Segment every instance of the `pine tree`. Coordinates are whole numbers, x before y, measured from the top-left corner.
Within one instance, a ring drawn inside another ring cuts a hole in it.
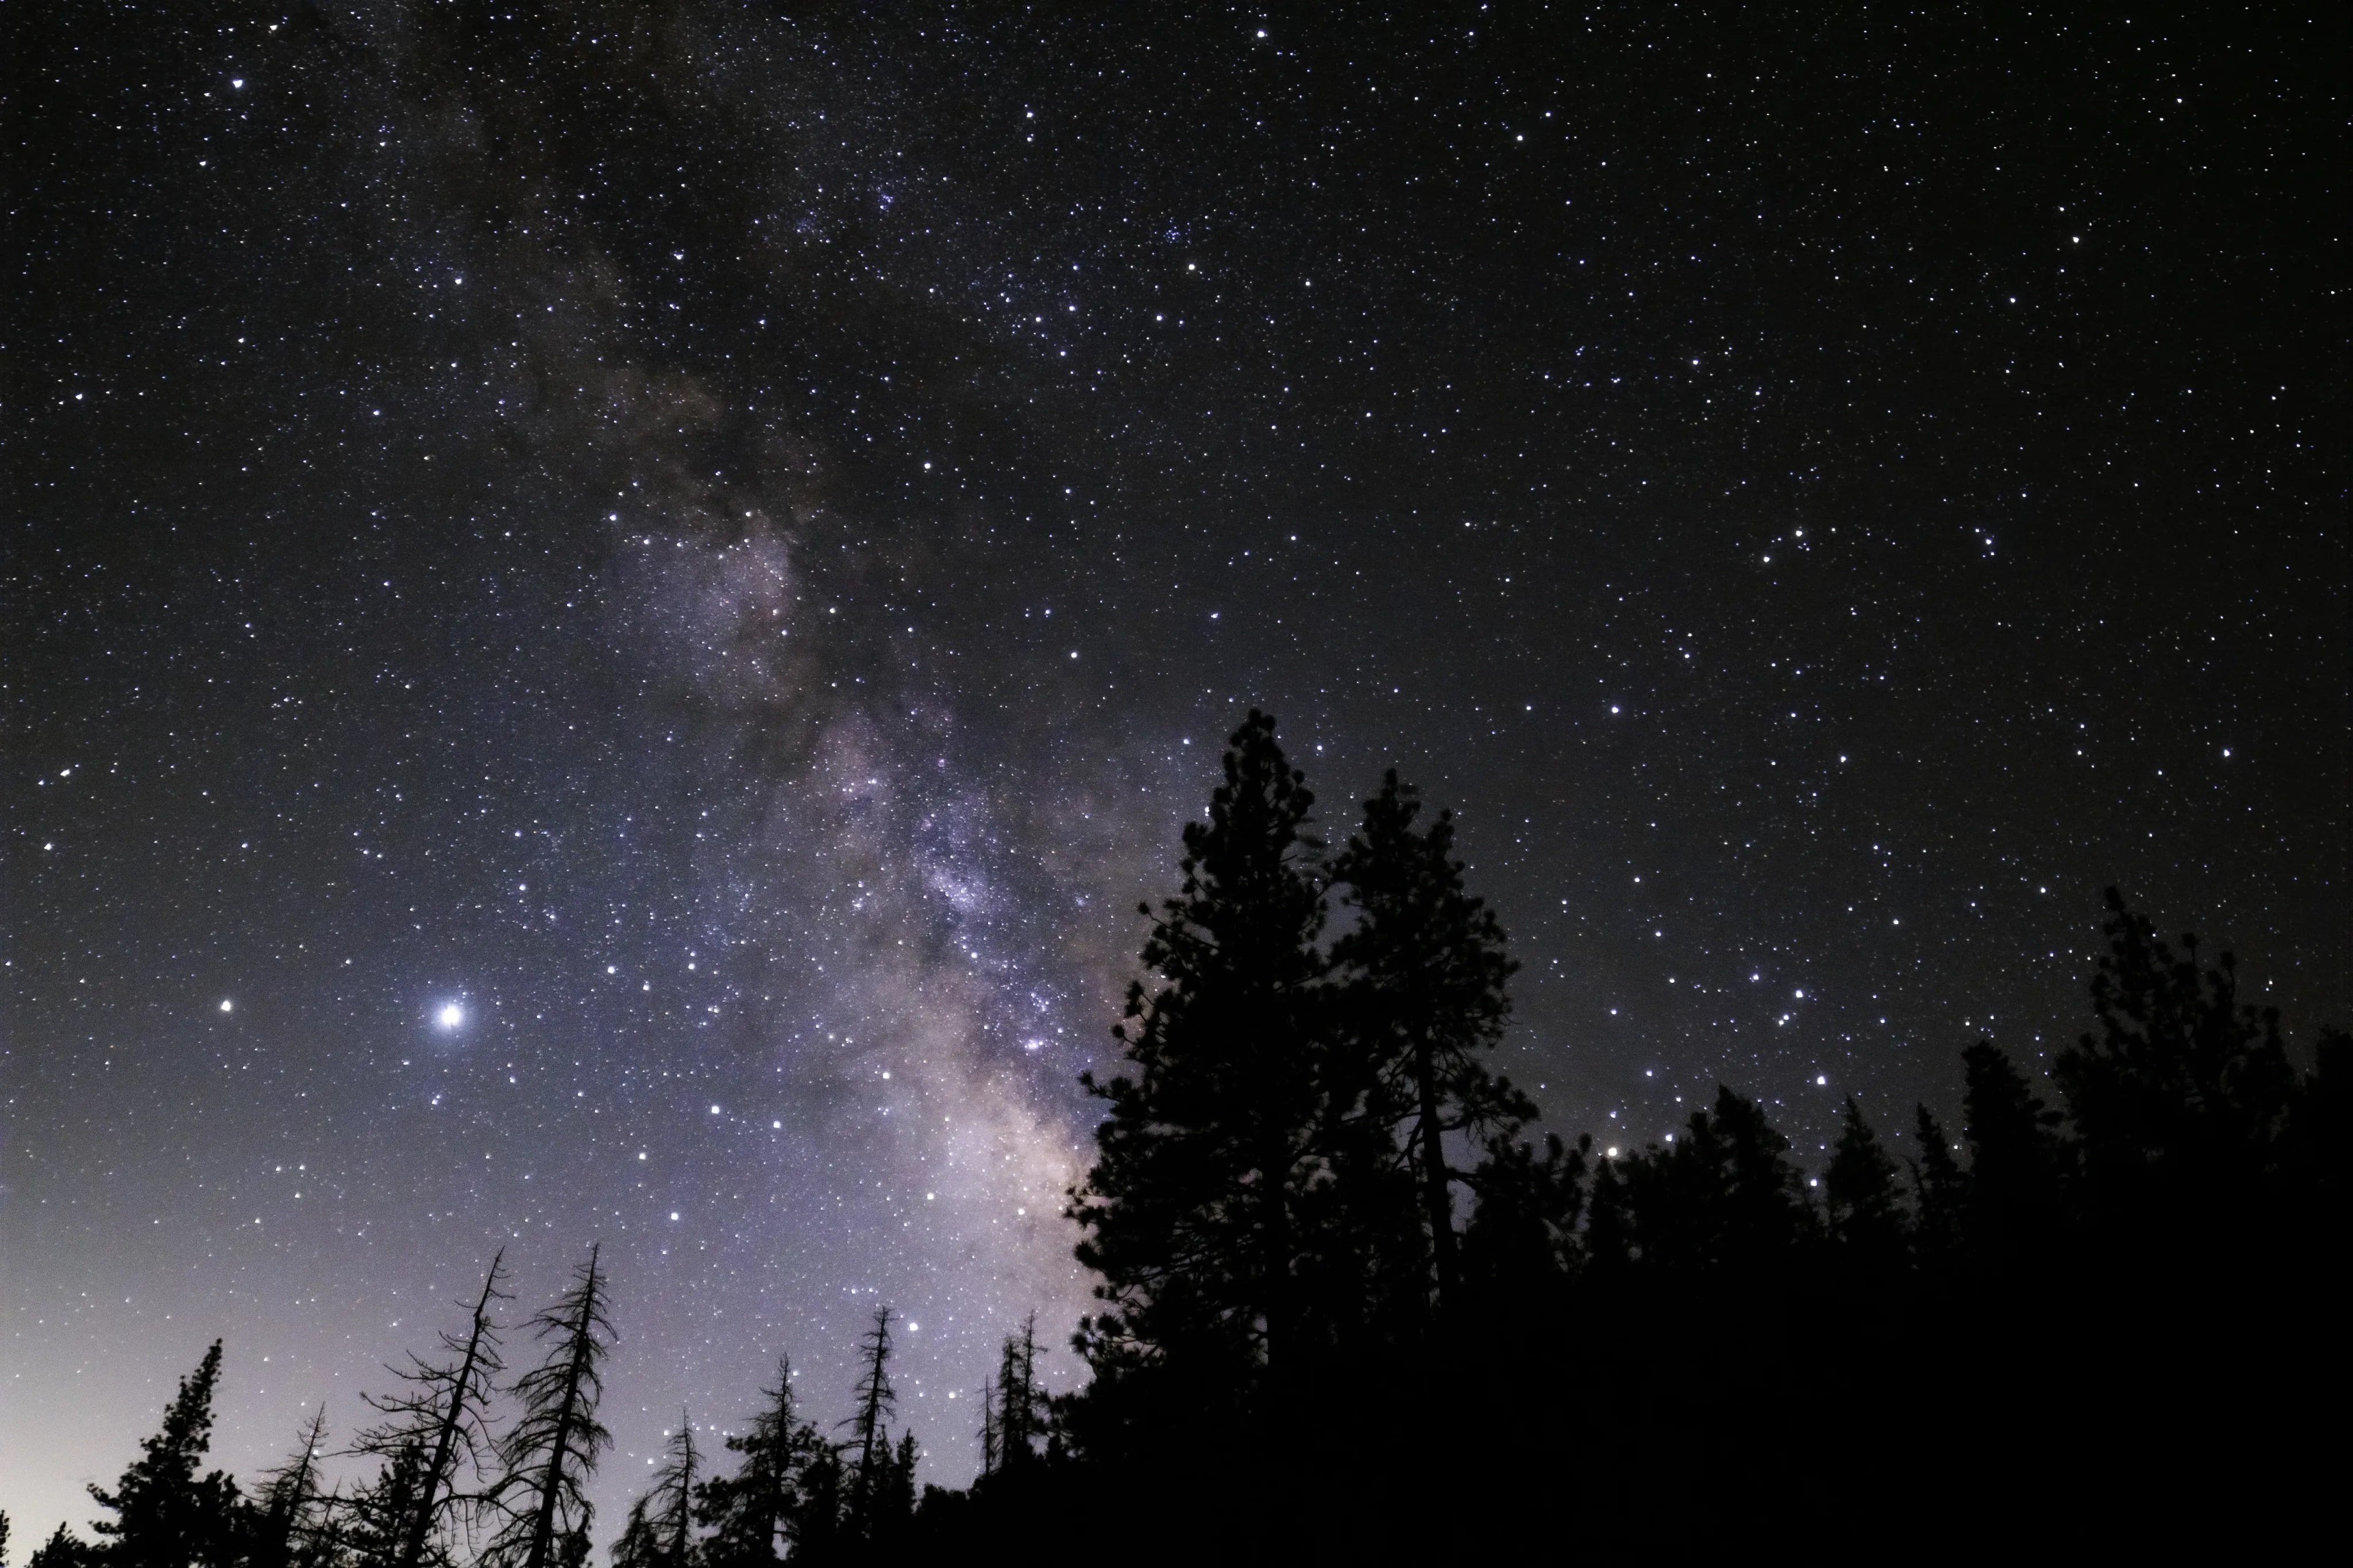
[[[474,1499],[458,1486],[460,1472],[479,1478],[495,1446],[486,1423],[496,1378],[502,1370],[499,1325],[492,1319],[497,1304],[512,1299],[501,1287],[503,1251],[494,1256],[470,1312],[465,1335],[439,1335],[444,1359],[430,1363],[411,1353],[407,1367],[388,1369],[407,1386],[397,1394],[363,1397],[384,1419],[357,1438],[353,1451],[388,1461],[414,1447],[423,1458],[422,1468],[403,1484],[411,1486],[409,1514],[401,1521],[394,1568],[423,1568],[434,1533]]]
[[[826,1563],[839,1550],[847,1526],[841,1451],[831,1442],[818,1441],[812,1447],[799,1470],[797,1506],[788,1518],[786,1533],[793,1545],[795,1562]]]
[[[1849,1260],[1868,1268],[1883,1269],[1901,1264],[1905,1251],[1908,1227],[1898,1183],[1898,1168],[1863,1117],[1853,1096],[1845,1099],[1841,1131],[1823,1178],[1829,1236]]]
[[[294,1452],[275,1470],[266,1476],[251,1547],[251,1568],[286,1568],[302,1560],[315,1535],[311,1515],[322,1500],[318,1489],[318,1461],[324,1452],[325,1408],[323,1403],[300,1434]]]
[[[344,1501],[345,1545],[353,1561],[362,1568],[397,1568],[408,1545],[412,1526],[423,1500],[423,1479],[429,1464],[426,1442],[414,1439],[382,1458],[376,1475]],[[429,1568],[447,1568],[448,1553],[428,1539],[424,1560]]]
[[[610,1549],[611,1568],[665,1568],[666,1560],[658,1529],[651,1517],[652,1499],[649,1496],[640,1496],[633,1500],[625,1520],[624,1528]]]
[[[1097,1131],[1098,1159],[1069,1209],[1084,1232],[1077,1256],[1103,1277],[1096,1293],[1108,1309],[1082,1325],[1081,1342],[1102,1379],[1172,1360],[1189,1363],[1195,1375],[1241,1386],[1261,1367],[1279,1376],[1303,1330],[1296,1288],[1303,1196],[1316,1175],[1317,1075],[1324,895],[1308,816],[1314,798],[1276,742],[1274,720],[1254,710],[1231,739],[1208,821],[1187,826],[1180,895],[1165,902],[1141,954],[1160,988],[1131,987],[1121,1037],[1130,1073],[1082,1082],[1109,1108]]]
[[[700,1458],[689,1415],[682,1409],[681,1423],[658,1476],[654,1494],[664,1536],[667,1562],[673,1568],[688,1568],[691,1555],[692,1499]]]
[[[858,1405],[849,1423],[852,1427],[852,1442],[858,1450],[857,1466],[850,1478],[849,1502],[849,1529],[860,1540],[872,1538],[888,1484],[887,1470],[891,1462],[889,1418],[895,1411],[895,1392],[887,1374],[892,1348],[890,1327],[892,1311],[886,1306],[876,1309],[871,1327],[861,1342],[862,1373],[854,1392]]]
[[[1970,1151],[1968,1221],[1970,1249],[1982,1265],[2000,1270],[2025,1265],[2041,1257],[2055,1238],[2062,1220],[2062,1166],[2065,1152],[2055,1135],[2059,1115],[2047,1110],[2006,1056],[1989,1041],[1982,1039],[1963,1051],[1966,1079],[1964,1138]]]
[[[1915,1135],[1920,1152],[1909,1163],[1914,1196],[1914,1241],[1915,1255],[1925,1266],[1942,1267],[1958,1259],[1964,1242],[1968,1203],[1967,1178],[1955,1159],[1948,1136],[1925,1104],[1915,1106]]]
[[[1494,913],[1463,887],[1464,865],[1454,854],[1452,813],[1441,810],[1426,827],[1416,827],[1420,801],[1391,769],[1378,795],[1365,803],[1363,825],[1331,866],[1357,917],[1355,925],[1335,943],[1331,957],[1345,997],[1342,1005],[1363,1077],[1363,1110],[1391,1131],[1410,1163],[1418,1190],[1427,1273],[1441,1304],[1456,1292],[1460,1272],[1453,1193],[1465,1175],[1448,1164],[1444,1139],[1453,1133],[1509,1138],[1536,1113],[1535,1106],[1480,1058],[1498,1042],[1511,1008],[1505,984],[1515,969]]]
[[[2085,1175],[2113,1216],[2174,1228],[2185,1222],[2184,1207],[2231,1208],[2245,1204],[2268,1168],[2295,1094],[2295,1077],[2280,1037],[2278,1011],[2239,1003],[2235,958],[2227,951],[2201,974],[2195,934],[2184,934],[2179,954],[2111,888],[2107,889],[2109,952],[2099,960],[2091,991],[2100,1028],[2061,1055],[2053,1068],[2080,1141]]]
[[[920,1453],[913,1433],[902,1431],[893,1453],[887,1458],[876,1500],[874,1539],[886,1544],[902,1538],[913,1519],[916,1504],[915,1473]]]
[[[586,1487],[611,1436],[596,1416],[603,1388],[602,1367],[615,1336],[607,1317],[606,1281],[599,1264],[599,1247],[594,1247],[564,1296],[533,1320],[533,1335],[548,1348],[545,1361],[518,1379],[512,1389],[522,1411],[499,1446],[504,1469],[495,1493],[507,1521],[493,1538],[485,1555],[500,1568],[552,1568],[586,1555],[592,1508]]]
[[[1586,1226],[1581,1239],[1584,1260],[1606,1278],[1636,1263],[1641,1256],[1636,1235],[1633,1190],[1628,1176],[1631,1161],[1620,1157],[1614,1149],[1607,1150],[1596,1164]]]
[[[75,1537],[61,1521],[47,1542],[27,1559],[26,1568],[96,1568],[103,1560],[100,1550]]]
[[[1035,1312],[1027,1317],[1021,1333],[1007,1336],[1002,1348],[999,1369],[994,1386],[997,1398],[993,1419],[987,1424],[994,1455],[992,1468],[1016,1468],[1036,1457],[1035,1443],[1045,1432],[1048,1400],[1036,1380]]]
[[[726,1450],[743,1456],[736,1474],[706,1479],[698,1489],[698,1518],[712,1532],[702,1549],[709,1568],[765,1568],[776,1560],[778,1538],[789,1534],[794,1519],[803,1505],[803,1468],[818,1445],[816,1433],[795,1415],[789,1360],[780,1359],[776,1385],[763,1392],[764,1405],[747,1430],[726,1438]]]
[[[1462,1234],[1463,1279],[1486,1303],[1535,1300],[1563,1277],[1564,1264],[1585,1205],[1593,1140],[1584,1135],[1572,1149],[1556,1135],[1546,1134],[1541,1153],[1526,1142],[1498,1131],[1485,1139],[1485,1155],[1468,1179],[1477,1200]]]
[[[227,1568],[240,1553],[239,1496],[236,1483],[224,1471],[198,1472],[208,1449],[213,1420],[212,1403],[221,1366],[221,1343],[216,1340],[193,1374],[182,1379],[158,1434],[143,1441],[142,1458],[125,1471],[112,1492],[90,1485],[90,1497],[116,1517],[92,1524],[101,1540],[98,1550],[111,1568]]]
[[[1602,1234],[1588,1237],[1598,1261],[1640,1261],[1648,1267],[1681,1269],[1730,1267],[1752,1271],[1788,1267],[1799,1246],[1815,1234],[1816,1217],[1806,1198],[1802,1174],[1787,1158],[1788,1140],[1770,1126],[1756,1104],[1722,1085],[1711,1108],[1692,1113],[1682,1136],[1606,1165],[1596,1182],[1591,1225]]]
[[[664,1454],[649,1493],[634,1501],[622,1533],[611,1551],[615,1568],[692,1568],[698,1556],[692,1536],[694,1500],[701,1458],[688,1414],[682,1410],[680,1426],[666,1436]]]
[[[982,1472],[984,1476],[995,1473],[1000,1466],[1001,1443],[997,1408],[1000,1394],[998,1382],[994,1378],[985,1382],[980,1392],[984,1421],[979,1436],[982,1445]]]

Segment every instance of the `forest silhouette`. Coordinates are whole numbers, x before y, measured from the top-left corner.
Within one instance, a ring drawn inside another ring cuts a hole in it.
[[[1467,889],[1451,820],[1389,773],[1343,844],[1325,846],[1271,718],[1254,711],[1231,739],[1207,819],[1185,829],[1178,892],[1154,909],[1112,1076],[1082,1080],[1102,1105],[1093,1167],[1068,1198],[1099,1301],[1070,1341],[1090,1375],[1074,1394],[1046,1395],[1035,1316],[1008,1336],[983,1403],[982,1473],[965,1489],[917,1484],[921,1441],[901,1420],[891,1379],[894,1315],[878,1309],[861,1344],[849,1420],[828,1428],[802,1413],[786,1362],[709,1452],[687,1415],[608,1551],[614,1568],[752,1568],[1084,1552],[1097,1562],[1461,1561],[1508,1551],[1903,1554],[2179,1544],[2203,1533],[2249,1547],[2311,1515],[2342,1474],[2327,1433],[2343,1418],[2348,1037],[2325,1028],[2299,1070],[2273,1010],[2243,1002],[2234,959],[2163,938],[2112,889],[2087,1033],[2034,1078],[1986,1039],[1965,1048],[1957,1117],[1915,1107],[1902,1160],[1850,1097],[1826,1164],[1802,1168],[1757,1102],[1723,1086],[1669,1138],[1615,1154],[1536,1130],[1533,1102],[1493,1066],[1514,967],[1495,915]],[[596,1412],[613,1336],[604,1262],[593,1247],[557,1301],[511,1329],[503,1258],[493,1259],[460,1330],[407,1363],[341,1449],[313,1416],[281,1465],[247,1487],[205,1464],[223,1353],[213,1345],[112,1489],[93,1487],[92,1541],[58,1527],[29,1568],[578,1568],[592,1557],[588,1483],[609,1438]],[[359,1460],[356,1481],[324,1483],[328,1459]]]

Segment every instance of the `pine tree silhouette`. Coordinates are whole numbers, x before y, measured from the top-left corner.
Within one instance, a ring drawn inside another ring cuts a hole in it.
[[[1129,1068],[1107,1082],[1082,1080],[1109,1109],[1097,1131],[1099,1158],[1069,1209],[1084,1231],[1079,1258],[1103,1277],[1096,1293],[1108,1308],[1082,1326],[1082,1347],[1103,1379],[1153,1363],[1185,1363],[1213,1381],[1246,1384],[1261,1366],[1281,1375],[1286,1354],[1301,1347],[1301,1307],[1296,1289],[1303,1197],[1316,1174],[1319,938],[1325,910],[1308,815],[1314,799],[1276,743],[1274,720],[1254,710],[1230,741],[1208,821],[1187,826],[1180,895],[1165,902],[1142,953],[1160,988],[1132,987],[1120,1030]]]
[[[1577,1223],[1585,1207],[1593,1140],[1584,1135],[1572,1149],[1553,1133],[1546,1136],[1541,1155],[1528,1142],[1499,1134],[1487,1139],[1485,1157],[1469,1178],[1477,1201],[1463,1232],[1463,1268],[1473,1295],[1491,1307],[1542,1302],[1565,1278],[1565,1266],[1576,1244]]]
[[[984,1417],[983,1426],[978,1435],[982,1445],[981,1475],[995,1474],[1000,1466],[1001,1442],[997,1410],[1000,1393],[998,1381],[993,1377],[984,1384],[980,1392],[980,1401]]]
[[[318,1461],[324,1452],[325,1408],[323,1403],[298,1436],[296,1448],[278,1468],[265,1476],[259,1497],[259,1516],[254,1521],[248,1553],[251,1568],[286,1568],[299,1560],[314,1539],[312,1515],[322,1500],[318,1490]]]
[[[2062,1168],[2066,1152],[2056,1134],[2060,1119],[2031,1090],[2004,1053],[1987,1040],[1979,1040],[1963,1052],[1966,1079],[1964,1138],[1970,1151],[1968,1220],[1970,1249],[1981,1266],[2002,1271],[2027,1266],[2044,1256],[2056,1239],[2063,1221]]]
[[[1589,1235],[1597,1262],[1639,1261],[1649,1267],[1682,1270],[1730,1266],[1750,1270],[1787,1268],[1798,1245],[1813,1236],[1817,1219],[1805,1195],[1804,1177],[1787,1156],[1788,1139],[1772,1128],[1755,1103],[1721,1084],[1711,1108],[1692,1113],[1682,1136],[1604,1165],[1597,1179]]]
[[[902,1540],[915,1511],[917,1492],[915,1474],[920,1456],[915,1436],[910,1431],[902,1433],[893,1452],[888,1456],[876,1497],[874,1539],[886,1549]]]
[[[444,1360],[429,1363],[411,1353],[406,1367],[387,1369],[406,1386],[400,1394],[362,1396],[384,1418],[355,1439],[353,1452],[388,1460],[415,1447],[423,1457],[422,1468],[413,1476],[409,1515],[402,1521],[395,1568],[422,1568],[436,1531],[478,1500],[479,1492],[461,1491],[458,1484],[460,1470],[480,1483],[485,1461],[496,1451],[487,1417],[497,1377],[503,1371],[499,1327],[492,1315],[497,1304],[512,1299],[501,1287],[503,1250],[494,1256],[471,1310],[464,1335],[439,1335]]]
[[[2235,958],[2226,951],[2201,974],[2195,934],[2184,934],[2179,954],[2111,888],[2107,889],[2109,952],[2099,960],[2091,991],[2100,1028],[2061,1055],[2052,1074],[2065,1097],[2092,1194],[2116,1221],[2169,1228],[2183,1223],[2211,1224],[2213,1208],[2244,1205],[2269,1168],[2295,1093],[2295,1079],[2280,1036],[2278,1011],[2240,1004]]]
[[[485,1556],[501,1568],[550,1568],[586,1552],[592,1506],[586,1488],[611,1436],[596,1416],[603,1388],[602,1367],[615,1336],[607,1316],[607,1288],[595,1246],[567,1291],[532,1321],[534,1336],[548,1347],[546,1360],[517,1379],[512,1391],[522,1411],[500,1445],[504,1470],[494,1494],[508,1521],[494,1537]]]
[[[856,1467],[849,1479],[849,1527],[855,1539],[871,1540],[880,1521],[892,1479],[886,1473],[892,1463],[888,1421],[895,1410],[895,1394],[887,1370],[892,1352],[891,1308],[877,1307],[870,1328],[861,1342],[862,1373],[854,1392],[858,1406],[848,1423],[852,1428],[852,1443],[859,1452]]]
[[[1909,1228],[1899,1185],[1899,1168],[1865,1121],[1854,1098],[1850,1094],[1844,1100],[1841,1131],[1822,1180],[1829,1237],[1851,1262],[1869,1269],[1883,1271],[1902,1265],[1906,1256]]]
[[[694,1502],[701,1458],[689,1415],[682,1409],[680,1426],[670,1433],[649,1491],[633,1501],[623,1532],[611,1550],[614,1568],[691,1568],[699,1557],[692,1537]]]
[[[64,1523],[60,1522],[47,1542],[36,1550],[26,1561],[26,1568],[95,1568],[104,1561],[100,1550],[74,1536]]]
[[[1467,1132],[1475,1145],[1491,1136],[1509,1137],[1536,1114],[1534,1105],[1480,1059],[1498,1042],[1511,1008],[1505,984],[1515,969],[1494,913],[1463,887],[1464,864],[1454,855],[1452,813],[1442,810],[1425,827],[1417,827],[1419,795],[1390,769],[1377,795],[1365,803],[1363,824],[1332,864],[1331,874],[1356,915],[1356,924],[1334,944],[1330,959],[1343,989],[1342,1008],[1356,1051],[1345,1068],[1363,1081],[1335,1083],[1343,1112],[1357,1108],[1394,1136],[1409,1162],[1419,1191],[1426,1273],[1441,1305],[1456,1293],[1460,1272],[1453,1196],[1465,1174],[1448,1164],[1445,1138]]]
[[[814,1430],[796,1415],[788,1358],[780,1358],[776,1384],[762,1394],[763,1404],[748,1430],[726,1437],[726,1450],[743,1456],[735,1475],[711,1478],[698,1487],[697,1519],[712,1531],[702,1550],[709,1568],[765,1568],[776,1560],[779,1540],[796,1538],[797,1519],[804,1504],[803,1471],[819,1443]]]
[[[413,1524],[423,1503],[424,1478],[429,1464],[427,1447],[423,1439],[413,1439],[383,1458],[375,1476],[343,1502],[345,1523],[344,1547],[357,1568],[397,1568],[409,1544]],[[423,1549],[423,1561],[432,1568],[446,1568],[451,1554],[429,1537]]]
[[[1914,1197],[1914,1243],[1915,1258],[1925,1267],[1943,1268],[1959,1259],[1966,1234],[1968,1203],[1967,1178],[1953,1156],[1953,1146],[1947,1134],[1926,1105],[1915,1105],[1915,1136],[1920,1152],[1909,1162]]]
[[[1048,1402],[1036,1379],[1035,1312],[1027,1317],[1020,1333],[1007,1336],[1001,1350],[999,1368],[994,1385],[997,1396],[992,1418],[985,1424],[995,1458],[990,1469],[1017,1468],[1037,1457],[1034,1444],[1044,1434]]]
[[[142,1457],[126,1470],[111,1492],[90,1484],[90,1496],[116,1517],[91,1526],[100,1539],[98,1550],[111,1568],[228,1568],[241,1553],[238,1488],[224,1471],[199,1472],[209,1447],[214,1418],[212,1405],[222,1363],[221,1342],[216,1340],[195,1372],[181,1380],[158,1433],[142,1442]]]

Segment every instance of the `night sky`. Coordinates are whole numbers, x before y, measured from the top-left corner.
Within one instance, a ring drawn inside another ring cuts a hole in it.
[[[1398,15],[1091,5],[1083,21],[1006,7],[384,4],[9,6],[5,1156],[0,1180],[0,1500],[26,1542],[90,1508],[212,1337],[227,1340],[217,1458],[250,1477],[321,1398],[340,1434],[504,1247],[528,1311],[599,1241],[617,1290],[602,1538],[680,1411],[727,1426],[788,1350],[813,1414],[846,1415],[856,1333],[877,1303],[903,1313],[902,1405],[936,1481],[964,1480],[997,1339],[1035,1309],[1058,1389],[1085,1291],[1060,1215],[1136,947],[1236,721],[1268,707],[1340,836],[1388,764],[1461,813],[1463,847],[1523,964],[1504,1061],[1564,1133],[1639,1142],[1727,1081],[1814,1152],[1848,1092],[1891,1133],[1916,1099],[1956,1109],[1958,1047],[1984,1033],[2030,1062],[2079,1030],[2103,885],[2234,947],[2299,1044],[2348,1008],[2347,637],[2342,492],[2341,27],[2268,6],[2183,28],[2147,7],[1817,9],[1704,19],[1694,7],[1401,6]]]

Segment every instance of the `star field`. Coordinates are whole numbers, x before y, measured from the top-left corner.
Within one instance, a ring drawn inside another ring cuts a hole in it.
[[[967,1405],[1006,1331],[1036,1309],[1057,1389],[1085,1289],[1060,1213],[1144,923],[1241,713],[1273,710],[1335,837],[1389,764],[1461,813],[1463,846],[1522,962],[1504,1064],[1564,1133],[1640,1144],[1727,1081],[1813,1148],[1852,1092],[1892,1140],[1914,1100],[1954,1103],[1957,1047],[1986,1033],[2027,1062],[2079,1029],[2103,885],[2235,948],[2299,1040],[2348,1008],[2346,619],[2329,30],[2285,13],[1710,18],[1662,7],[1443,7],[1354,15],[1142,7],[1066,18],[941,5],[811,13],[681,0],[666,5],[68,8],[10,22],[24,112],[13,120],[5,1162],[0,1173],[0,1505],[36,1540],[123,1464],[175,1378],[227,1337],[220,1461],[250,1473],[322,1397],[338,1431],[505,1247],[529,1310],[599,1240],[617,1286],[607,1528],[679,1410],[723,1428],[786,1350],[819,1416],[846,1414],[856,1335],[877,1302],[906,1314],[902,1409],[944,1482],[977,1462]]]

